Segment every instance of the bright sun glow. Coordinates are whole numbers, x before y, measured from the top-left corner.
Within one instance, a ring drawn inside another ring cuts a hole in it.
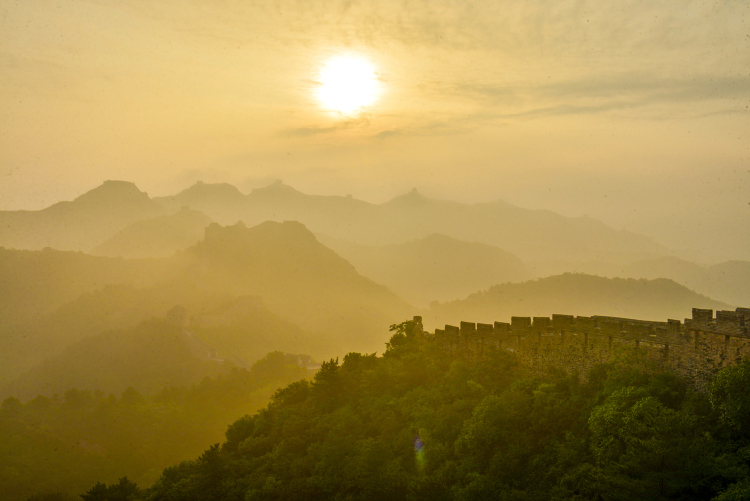
[[[379,88],[374,66],[365,60],[350,56],[337,56],[326,61],[320,71],[320,81],[321,85],[318,91],[318,98],[324,108],[346,114],[354,114],[360,112],[364,108],[373,104],[377,97]]]

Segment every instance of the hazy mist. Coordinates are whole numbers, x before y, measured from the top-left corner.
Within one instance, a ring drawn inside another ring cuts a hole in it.
[[[732,234],[750,223],[749,170],[750,40],[747,36],[748,8],[743,2],[655,2],[481,2],[464,5],[447,2],[318,2],[228,3],[221,8],[181,2],[48,2],[2,3],[0,149],[2,209],[39,209],[60,200],[71,199],[107,179],[128,179],[152,195],[173,194],[197,181],[235,183],[244,193],[278,178],[307,193],[351,195],[377,203],[416,187],[430,196],[465,202],[504,200],[530,209],[547,208],[570,216],[590,215],[613,226],[647,234],[669,247],[690,249],[691,258],[713,263],[728,259],[747,259],[747,239]],[[356,117],[323,110],[314,97],[319,65],[334,53],[359,53],[375,64],[382,91],[378,102]],[[711,243],[696,246],[695,232]]]
[[[0,0],[0,496],[10,501],[215,500],[535,500],[750,499],[750,104],[750,3],[743,1],[590,0],[462,2],[421,0],[245,1]]]

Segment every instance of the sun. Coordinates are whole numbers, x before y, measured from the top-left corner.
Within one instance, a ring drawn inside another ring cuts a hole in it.
[[[320,86],[317,93],[318,100],[324,109],[338,112],[342,114],[353,115],[358,113],[375,102],[379,92],[379,84],[374,66],[366,60],[355,56],[342,55],[330,58],[322,65],[319,75]]]

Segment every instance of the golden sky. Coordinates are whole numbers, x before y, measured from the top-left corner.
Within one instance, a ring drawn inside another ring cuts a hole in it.
[[[567,215],[589,214],[610,224],[658,236],[673,247],[696,220],[709,232],[750,222],[750,3],[743,0],[707,1],[454,1],[442,0],[358,1],[196,1],[0,0],[0,209],[37,209],[62,199],[70,199],[108,179],[128,179],[153,196],[174,193],[197,181],[234,183],[244,192],[278,178],[306,193],[351,195],[377,203],[415,187],[427,195],[463,201],[504,200],[530,208],[548,208]],[[374,67],[380,90],[377,101],[355,115],[325,111],[317,99],[323,63],[342,54],[367,60]]]

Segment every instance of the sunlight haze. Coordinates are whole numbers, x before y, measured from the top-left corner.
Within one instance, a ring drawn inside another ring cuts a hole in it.
[[[750,61],[750,0],[49,0],[0,0],[0,496],[3,501],[207,501],[728,500],[750,499]]]
[[[430,196],[466,202],[502,200],[533,209],[549,209],[569,216],[593,216],[612,226],[645,233],[676,249],[693,245],[686,232],[699,230],[712,241],[750,222],[750,80],[749,8],[746,2],[651,1],[583,2],[394,2],[228,2],[220,8],[199,2],[107,2],[86,0],[58,3],[38,0],[18,3],[3,0],[0,33],[0,209],[39,209],[61,200],[70,200],[108,179],[130,180],[153,196],[174,193],[198,181],[232,183],[245,192],[279,179],[307,193],[350,195],[380,203],[416,187]],[[321,84],[321,68],[345,54],[367,60],[383,93],[373,105],[365,106],[372,96],[321,106],[330,84]],[[696,256],[707,261],[748,255],[724,246]]]
[[[356,57],[343,55],[334,57],[325,62],[320,72],[320,87],[318,91],[318,96],[324,109],[332,110],[345,115],[354,115],[371,105],[377,98],[379,87],[374,69],[367,61]]]

